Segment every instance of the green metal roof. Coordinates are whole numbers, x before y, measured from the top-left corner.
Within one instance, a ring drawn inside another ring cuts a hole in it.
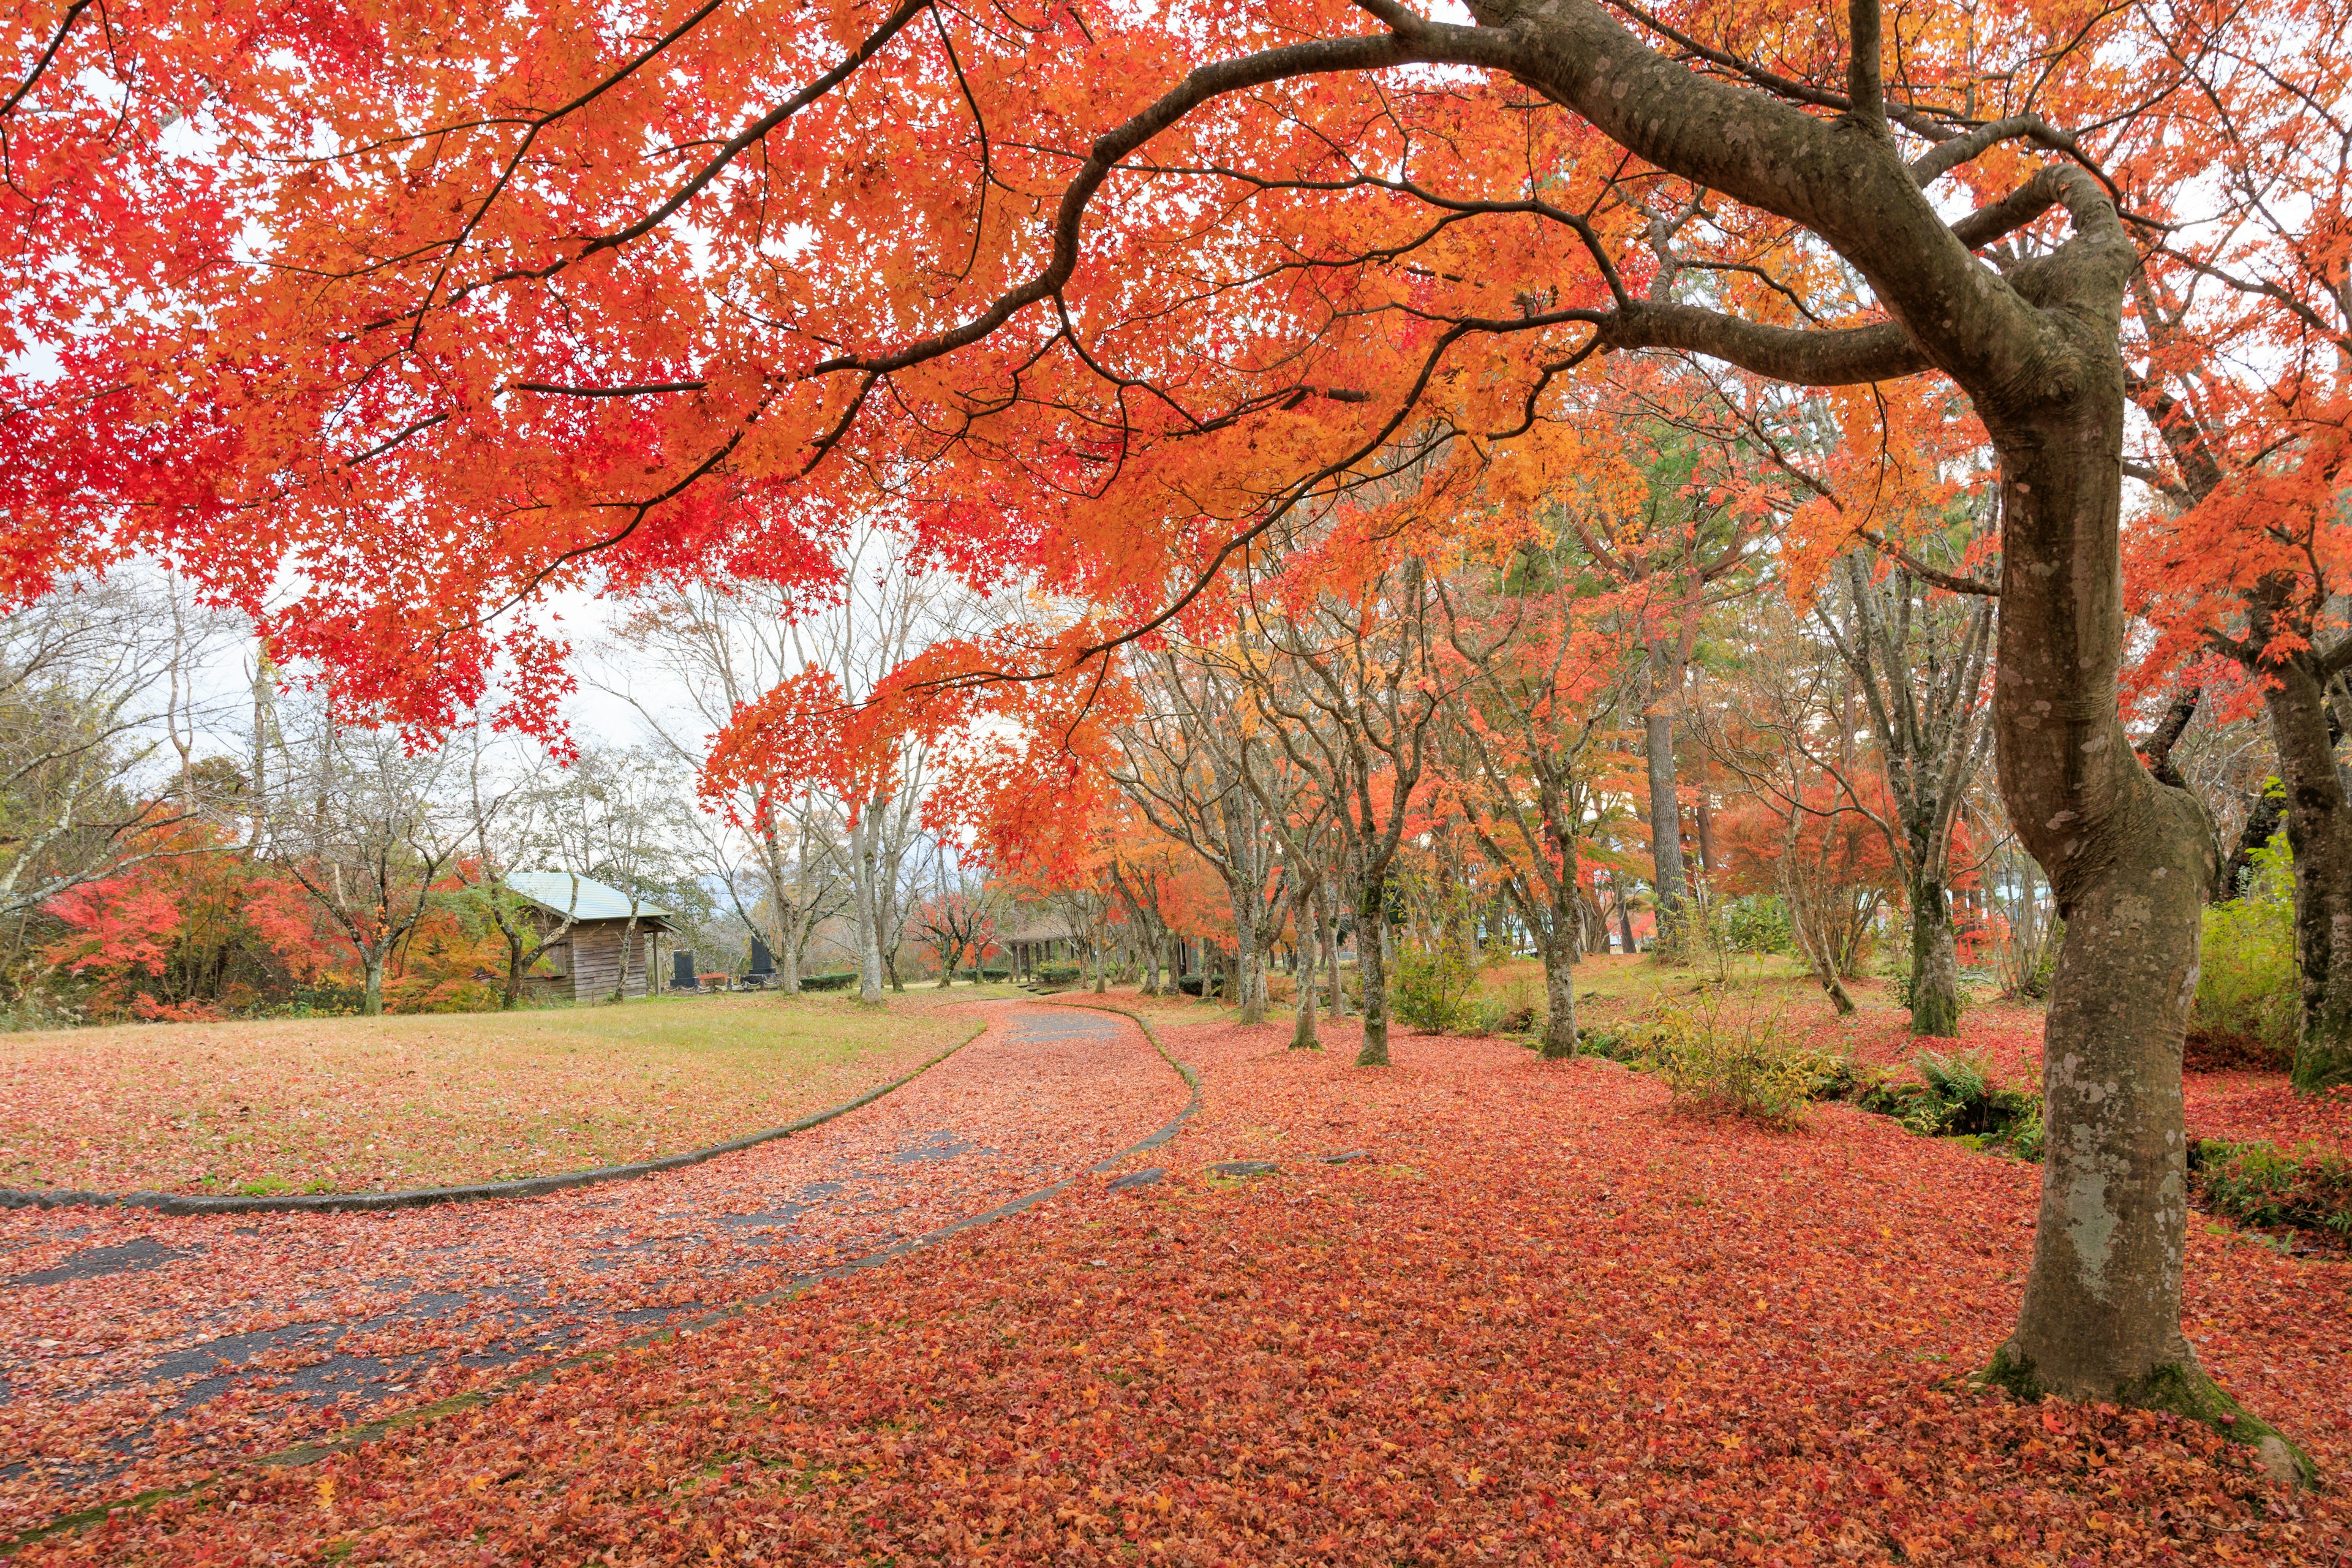
[[[561,871],[514,872],[504,879],[506,888],[554,912],[568,913],[573,921],[627,920],[632,912],[628,895],[606,884],[586,877]],[[635,912],[639,920],[667,921],[670,911],[640,900]]]

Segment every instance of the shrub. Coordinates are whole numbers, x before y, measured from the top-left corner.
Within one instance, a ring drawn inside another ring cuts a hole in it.
[[[1204,985],[1204,977],[1197,973],[1180,977],[1176,983],[1176,989],[1184,994],[1198,997],[1203,994]]]
[[[982,969],[968,967],[959,970],[955,977],[967,981],[1000,982],[1010,979],[1012,972],[1008,967],[990,966]]]
[[[1990,1060],[1979,1052],[1946,1056],[1924,1052],[1913,1061],[1918,1076],[1908,1079],[1882,1076],[1861,1087],[1852,1098],[1864,1109],[1899,1119],[1909,1131],[1921,1135],[1969,1139],[1978,1147],[2004,1147],[2028,1160],[2040,1159],[2042,1141],[2042,1101],[2037,1094],[1995,1082]]]
[[[1811,1101],[1843,1085],[1851,1070],[1843,1053],[1790,1042],[1778,1017],[1749,1011],[1728,1022],[1717,1003],[1693,1010],[1664,1009],[1649,1026],[1646,1055],[1664,1076],[1675,1105],[1709,1114],[1727,1114],[1769,1126],[1794,1129],[1803,1124]]]
[[[856,984],[859,977],[856,971],[803,976],[799,984],[804,992],[831,992],[845,990]]]
[[[2191,1144],[2191,1168],[2202,1198],[2212,1211],[2257,1227],[2291,1227],[2321,1233],[2340,1243],[2352,1243],[2352,1160],[2311,1147],[2290,1152],[2266,1144],[2200,1141]]]
[[[2299,986],[2296,973],[2291,857],[2283,833],[2252,856],[2253,867],[2241,897],[2204,911],[2202,960],[2191,1017],[2191,1030],[2209,1039],[2234,1037],[2268,1050],[2275,1058],[2291,1058],[2296,1038]]]
[[[1474,999],[1478,975],[1477,965],[1450,943],[1433,952],[1409,951],[1400,955],[1392,979],[1392,1010],[1399,1020],[1423,1032],[1438,1034],[1461,1033],[1475,1028],[1479,1020]]]
[[[1720,920],[1724,945],[1733,950],[1761,954],[1789,952],[1793,947],[1793,937],[1784,903],[1774,895],[1750,895],[1732,899],[1722,907]]]
[[[1076,983],[1082,976],[1082,966],[1075,963],[1041,965],[1036,972],[1036,978],[1042,983],[1048,984],[1069,984]]]

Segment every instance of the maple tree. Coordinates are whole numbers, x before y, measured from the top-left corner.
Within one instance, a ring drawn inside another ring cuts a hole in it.
[[[184,822],[159,836],[158,853],[58,896],[47,908],[64,931],[44,946],[42,960],[88,987],[79,1003],[98,1017],[203,1017],[246,1007],[289,983],[310,979],[333,962],[304,888],[272,867],[236,853],[210,823]]]
[[[2160,762],[2200,702],[2229,716],[2261,707],[2286,786],[2260,839],[2284,823],[2294,855],[2300,1005],[2295,1082],[2309,1091],[2352,1079],[2352,961],[2342,952],[2352,914],[2352,805],[2335,758],[2352,705],[2343,681],[2352,664],[2352,626],[2343,613],[2348,531],[2341,502],[2352,436],[2352,300],[2346,288],[2347,200],[2344,42],[2352,21],[2341,6],[2322,5],[2247,25],[2191,10],[2168,45],[2183,68],[2189,128],[2210,156],[2183,160],[2178,149],[2148,148],[2135,197],[2157,228],[2133,277],[2127,388],[2147,417],[2149,438],[2128,467],[2158,497],[2134,530],[2126,563],[2134,605],[2158,631],[2139,676],[2173,700],[2148,743],[2151,763]]]
[[[1562,489],[1566,526],[1592,566],[1629,588],[1622,610],[1641,626],[1645,687],[1641,710],[1659,941],[1668,952],[1690,942],[1684,909],[1688,891],[1673,728],[1706,611],[1724,581],[1739,574],[1766,519],[1725,504],[1719,477],[1707,474],[1705,448],[1674,432],[1620,419],[1610,424],[1620,438],[1588,475]],[[1676,264],[1664,238],[1664,221],[1654,216],[1649,231],[1661,264],[1650,285],[1650,298],[1667,301]],[[1699,201],[1694,197],[1680,221],[1696,217]]]
[[[2178,1054],[2212,844],[2194,804],[2141,767],[2117,715],[2124,300],[2138,269],[2136,156],[2212,160],[2212,127],[2188,115],[2172,16],[2011,5],[1985,14],[1600,5],[1596,0],[1475,0],[1467,22],[1435,20],[1392,0],[1280,0],[1201,14],[1040,12],[1005,28],[925,3],[836,6],[819,24],[718,1],[652,18],[546,5],[261,12],[225,0],[196,12],[41,8],[12,22],[5,124],[12,352],[38,342],[56,365],[11,376],[5,480],[20,529],[0,570],[18,594],[63,568],[150,551],[257,616],[282,654],[331,666],[343,703],[428,730],[493,695],[511,722],[545,726],[564,650],[536,595],[581,584],[623,594],[696,572],[819,584],[850,521],[885,501],[926,561],[992,583],[1017,576],[1085,611],[914,660],[873,692],[1078,672],[1113,642],[1196,602],[1251,542],[1370,482],[1402,482],[1429,516],[1496,447],[1542,441],[1547,398],[1611,353],[1704,354],[1764,382],[1835,390],[1827,491],[1802,528],[1885,533],[1870,480],[1901,465],[1937,375],[1963,393],[2000,462],[2001,613],[1992,724],[2009,813],[2067,910],[2045,1075],[2051,1140],[2032,1280],[1997,1371],[2016,1388],[2166,1405],[2268,1436],[2206,1379],[2179,1328],[2182,1150]],[[807,681],[738,716],[739,752],[802,751],[840,691]],[[832,728],[872,783],[877,731],[862,718]],[[1664,259],[1645,240],[1654,215],[1687,207]],[[1664,264],[1694,282],[1651,296]]]
[[[1578,1046],[1573,966],[1586,947],[1589,865],[1601,739],[1628,679],[1619,647],[1601,627],[1606,602],[1580,593],[1570,564],[1549,552],[1523,551],[1439,595],[1447,645],[1474,673],[1457,685],[1449,736],[1451,789],[1477,843],[1506,871],[1503,885],[1544,960],[1547,1002],[1543,1055],[1553,1059],[1574,1055]]]
[[[1426,562],[1410,554],[1398,566],[1372,571],[1353,582],[1308,579],[1301,602],[1282,618],[1259,616],[1251,628],[1265,637],[1268,678],[1253,681],[1251,691],[1284,758],[1312,784],[1334,841],[1342,885],[1353,895],[1362,1040],[1357,1063],[1375,1067],[1388,1063],[1390,1003],[1385,949],[1391,925],[1392,874],[1414,821],[1413,801],[1436,761],[1438,726],[1448,689],[1439,659],[1439,613],[1435,583]]]

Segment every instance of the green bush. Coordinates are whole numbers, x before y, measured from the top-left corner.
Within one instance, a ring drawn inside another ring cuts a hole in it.
[[[2310,1147],[2294,1152],[2260,1143],[2236,1144],[2201,1140],[2191,1146],[2191,1164],[2195,1181],[2207,1205],[2218,1213],[2258,1227],[2285,1226],[2324,1233],[2341,1242],[2352,1242],[2352,1160]]]
[[[957,971],[956,977],[962,980],[994,982],[1008,980],[1011,976],[1011,971],[1008,967],[990,966],[983,969],[965,968]]]
[[[1708,1114],[1727,1114],[1769,1126],[1791,1129],[1801,1126],[1812,1100],[1835,1092],[1850,1079],[1849,1059],[1841,1052],[1790,1042],[1779,1016],[1748,1011],[1727,1020],[1716,1001],[1696,1009],[1664,1009],[1647,1025],[1644,1056],[1665,1078],[1675,1105]]]
[[[1409,950],[1399,956],[1391,980],[1392,1010],[1399,1020],[1423,1032],[1440,1034],[1465,1033],[1476,1028],[1480,1021],[1475,997],[1478,978],[1477,965],[1450,943],[1431,953]]]
[[[804,976],[799,984],[804,992],[831,992],[849,989],[857,984],[859,977],[856,971]]]
[[[1750,895],[1731,900],[1721,908],[1720,920],[1724,944],[1732,950],[1763,954],[1789,952],[1793,948],[1793,936],[1785,906],[1778,897],[1769,895]]]
[[[1040,965],[1034,975],[1039,982],[1048,984],[1069,984],[1076,983],[1082,976],[1082,966],[1076,963]]]
[[[2296,1039],[2299,986],[2296,970],[2291,856],[2284,832],[2252,856],[2252,870],[2242,896],[2204,911],[2202,957],[2189,1027],[2205,1037],[2246,1038],[2278,1057],[2291,1057]]]

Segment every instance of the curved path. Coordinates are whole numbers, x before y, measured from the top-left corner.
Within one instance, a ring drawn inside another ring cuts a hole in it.
[[[1077,1174],[1166,1125],[1190,1092],[1131,1021],[1101,1013],[1011,1003],[987,1005],[991,1027],[970,1045],[884,1099],[808,1131],[680,1171],[532,1199],[389,1212],[175,1217],[124,1209],[24,1209],[0,1215],[0,1536],[145,1487],[182,1483],[225,1458],[268,1454],[683,1321],[940,1228]]]

